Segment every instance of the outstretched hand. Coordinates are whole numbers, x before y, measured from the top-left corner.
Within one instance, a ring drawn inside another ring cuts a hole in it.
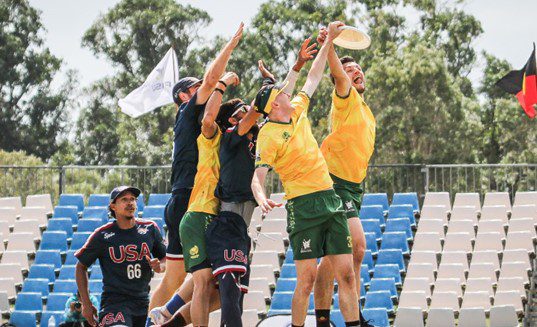
[[[221,78],[221,80],[225,82],[227,86],[231,85],[235,86],[239,85],[240,81],[240,80],[238,76],[235,72],[226,72]]]
[[[244,23],[242,22],[241,22],[238,29],[234,35],[229,42],[229,45],[233,47],[231,48],[235,48],[238,44],[240,40],[242,37],[244,27]]]
[[[258,62],[258,68],[263,78],[269,78],[273,80],[275,80],[275,78],[273,74],[264,66],[264,64],[263,60],[260,59]]]
[[[304,40],[301,46],[298,56],[298,61],[303,62],[313,59],[314,55],[318,51],[316,48],[317,44],[315,43],[314,43],[310,45],[311,38],[309,36],[308,38]]]
[[[341,27],[345,26],[345,24],[339,21],[333,21],[335,22],[331,22],[328,27],[328,40],[332,41],[340,35],[342,31]]]
[[[322,45],[326,39],[326,38],[328,35],[328,30],[324,26],[319,29],[319,33],[316,40],[319,45]]]

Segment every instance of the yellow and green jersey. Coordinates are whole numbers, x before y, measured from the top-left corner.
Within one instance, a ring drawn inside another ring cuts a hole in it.
[[[355,183],[361,183],[364,179],[366,175],[369,160],[374,150],[376,121],[370,109],[355,88],[351,87],[350,93],[348,97],[344,98],[339,97],[334,90],[332,94],[331,119],[331,132],[322,143],[321,150],[327,163],[330,173],[341,179]]]
[[[286,199],[290,199],[323,190],[331,189],[333,184],[325,160],[313,135],[307,113],[310,100],[305,92],[301,92],[291,100],[291,104],[295,109],[290,122],[286,123],[268,121],[260,130],[257,140],[257,146],[256,167],[265,166],[272,167],[279,175],[285,191]]]

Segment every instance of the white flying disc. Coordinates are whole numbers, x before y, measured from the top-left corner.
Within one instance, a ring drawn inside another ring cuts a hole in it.
[[[344,48],[356,50],[361,50],[365,49],[369,47],[371,43],[371,39],[366,33],[361,31],[355,27],[349,26],[344,26],[340,28],[343,30],[339,36],[335,39],[334,39],[333,43]]]

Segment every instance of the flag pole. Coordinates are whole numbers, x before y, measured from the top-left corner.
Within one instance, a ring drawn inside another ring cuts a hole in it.
[[[176,55],[175,50],[173,45],[172,43],[171,48],[175,55],[173,61],[174,77],[174,84],[176,84],[178,82],[177,79],[178,76],[177,75],[178,73],[176,65],[177,65]]]

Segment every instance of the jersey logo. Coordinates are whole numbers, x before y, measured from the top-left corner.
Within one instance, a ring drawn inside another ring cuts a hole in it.
[[[148,232],[148,228],[146,227],[139,227],[138,229],[138,233],[142,235],[146,234]]]
[[[118,312],[114,317],[114,313],[109,313],[103,317],[100,323],[99,322],[99,326],[105,326],[113,324],[119,322],[125,323],[125,319],[122,313],[123,312]]]
[[[236,261],[239,262],[246,264],[248,263],[248,259],[246,255],[245,255],[243,251],[234,249],[231,250],[230,254],[227,249],[225,250],[224,251],[224,260],[230,262]]]
[[[109,233],[104,233],[104,239],[108,239],[115,235],[115,233],[113,232]]]
[[[282,135],[283,139],[286,141],[292,136],[288,133],[290,132],[284,131]]]
[[[126,246],[123,245],[119,246],[119,257],[117,257],[113,246],[108,248],[110,258],[113,262],[117,264],[122,263],[126,261],[130,262],[139,261],[145,258],[145,256],[150,256],[150,252],[149,247],[144,241],[141,245],[141,248],[139,252],[137,250],[137,246],[133,244],[130,244]]]
[[[199,257],[199,250],[198,245],[197,247],[196,245],[192,247],[189,251],[189,253],[192,259],[195,259]]]
[[[300,252],[303,253],[305,253],[312,252],[311,247],[311,239],[306,240],[305,238],[302,242],[302,247]]]
[[[345,202],[345,205],[347,209],[347,211],[353,211],[353,205],[352,201],[349,201]]]

